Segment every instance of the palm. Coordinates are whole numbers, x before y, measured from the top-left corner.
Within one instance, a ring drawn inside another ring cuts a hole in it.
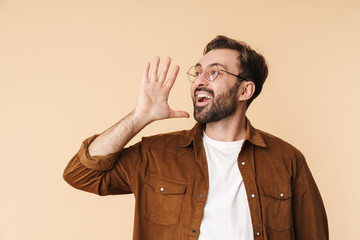
[[[188,113],[181,111],[175,111],[170,108],[168,104],[168,96],[177,76],[179,70],[179,66],[176,66],[167,81],[165,81],[170,64],[171,60],[167,58],[163,68],[159,76],[157,75],[160,58],[156,57],[154,65],[149,77],[149,71],[150,65],[148,62],[145,68],[137,105],[136,109],[137,113],[141,114],[148,119],[149,122],[162,119],[178,117],[189,117]]]

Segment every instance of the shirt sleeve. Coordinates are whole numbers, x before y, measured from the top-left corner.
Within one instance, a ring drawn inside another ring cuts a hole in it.
[[[100,195],[107,195],[132,193],[134,191],[131,187],[131,177],[136,171],[141,161],[141,142],[127,148],[124,148],[122,151],[104,156],[89,156],[88,147],[93,140],[98,136],[95,135],[84,140],[77,154],[73,157],[65,168],[63,176],[65,181],[75,188]]]
[[[297,174],[296,174],[293,186],[293,211],[294,227],[296,239],[307,240],[329,240],[328,223],[324,205],[320,193],[304,157],[300,155],[301,162]]]

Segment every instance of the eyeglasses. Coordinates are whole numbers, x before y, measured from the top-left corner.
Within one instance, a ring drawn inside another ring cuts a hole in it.
[[[222,71],[236,77],[242,81],[246,81],[248,80],[240,75],[236,75],[225,70],[219,68],[218,64],[211,64],[207,66],[204,71],[206,80],[207,80],[211,82],[215,80],[218,76],[220,71]],[[197,65],[190,67],[190,68],[187,73],[189,81],[192,82],[194,82],[202,73],[202,68],[198,65]]]

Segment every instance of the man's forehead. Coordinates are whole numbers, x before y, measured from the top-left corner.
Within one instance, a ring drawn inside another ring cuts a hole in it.
[[[239,59],[239,52],[235,50],[229,49],[214,49],[205,54],[199,61],[199,62],[195,65],[203,68],[210,64],[217,64],[217,65],[225,67],[225,68],[238,67]]]
[[[205,66],[204,65],[204,68],[210,65],[216,65],[220,66],[226,70],[227,70],[228,66],[227,66],[220,62],[214,62],[209,64]],[[202,67],[201,63],[198,63],[194,66],[198,68],[203,68],[203,65]]]

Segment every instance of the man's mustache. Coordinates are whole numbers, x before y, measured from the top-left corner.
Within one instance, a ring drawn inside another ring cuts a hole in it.
[[[195,95],[196,93],[196,92],[201,91],[211,93],[209,94],[214,95],[214,91],[205,87],[197,87],[195,90]]]

